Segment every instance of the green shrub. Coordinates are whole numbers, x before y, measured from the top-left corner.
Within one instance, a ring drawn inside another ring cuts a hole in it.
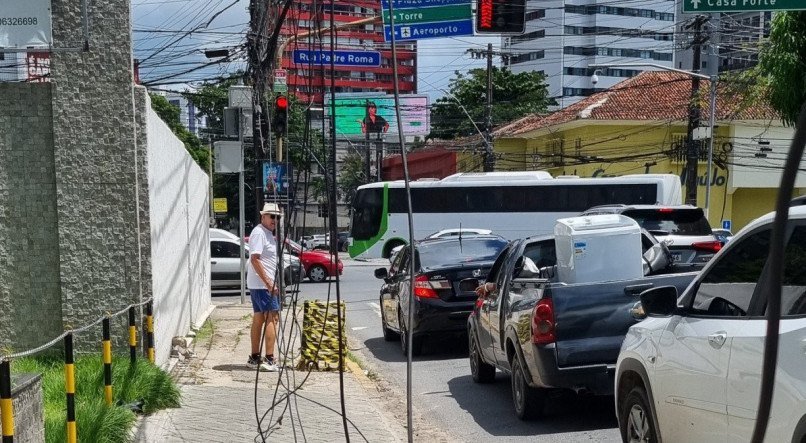
[[[104,399],[103,368],[101,354],[80,356],[75,363],[75,392],[77,434],[80,441],[97,442],[125,442],[130,440],[129,433],[137,417],[127,405],[142,400],[144,413],[151,413],[162,409],[180,406],[180,392],[168,374],[144,359],[138,359],[136,365],[130,366],[128,355],[113,356],[113,407],[106,406]],[[37,357],[14,360],[11,364],[12,372],[33,372],[42,374],[46,442],[61,442],[65,440],[66,426],[66,412],[65,377],[63,360],[53,357]]]

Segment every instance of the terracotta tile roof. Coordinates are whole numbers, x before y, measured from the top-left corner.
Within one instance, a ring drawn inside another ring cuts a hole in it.
[[[622,120],[679,121],[688,119],[688,103],[691,92],[691,77],[679,73],[664,71],[646,71],[636,76],[621,82],[609,89],[587,97],[581,101],[562,110],[546,115],[530,115],[501,126],[494,131],[494,137],[514,137],[533,131],[582,119],[604,121]],[[738,119],[753,120],[759,119],[766,120],[779,118],[777,113],[766,103],[757,103],[750,106],[741,106],[742,97],[737,97],[735,90],[727,88],[723,83],[718,87],[717,100],[717,119],[722,121]],[[703,121],[710,118],[709,90],[711,82],[704,80],[700,83],[702,114]]]

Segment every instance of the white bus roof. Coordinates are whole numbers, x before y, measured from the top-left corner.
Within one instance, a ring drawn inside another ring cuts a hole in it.
[[[608,183],[617,184],[623,184],[640,182],[647,183],[664,182],[664,188],[667,194],[682,193],[680,179],[677,175],[669,174],[633,174],[616,177],[605,177],[583,178],[570,177],[554,178],[546,171],[515,171],[507,172],[457,173],[440,180],[414,180],[409,183],[412,188],[481,186],[494,186],[504,184],[508,186],[555,185],[579,184],[579,185]],[[403,179],[394,181],[369,183],[358,187],[359,190],[363,189],[381,187],[388,184],[390,188],[400,188],[405,186]]]

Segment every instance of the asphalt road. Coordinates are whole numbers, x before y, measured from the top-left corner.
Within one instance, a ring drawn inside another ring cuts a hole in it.
[[[414,404],[419,414],[460,441],[522,441],[561,442],[620,441],[615,416],[612,397],[593,397],[579,398],[573,395],[561,396],[553,399],[543,418],[527,422],[519,420],[514,414],[512,406],[509,375],[498,372],[494,383],[487,385],[473,384],[468,363],[466,337],[444,337],[425,342],[422,355],[413,359],[413,392]],[[399,342],[387,342],[383,339],[380,322],[379,290],[381,282],[373,277],[374,269],[386,263],[380,260],[370,263],[345,260],[345,269],[340,281],[340,293],[347,306],[347,330],[353,352],[357,352],[369,368],[397,388],[398,395],[404,396],[406,391],[406,362]],[[326,299],[330,290],[331,299],[335,299],[335,284],[305,282],[300,285],[300,299]],[[227,297],[216,297],[216,301],[237,300],[238,291],[228,293]]]

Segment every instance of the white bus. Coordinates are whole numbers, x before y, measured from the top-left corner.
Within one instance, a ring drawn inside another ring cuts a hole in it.
[[[424,179],[411,182],[414,238],[421,239],[433,232],[448,228],[486,228],[508,239],[552,233],[556,219],[574,216],[594,206],[608,204],[650,204],[681,205],[682,190],[679,177],[671,174],[630,175],[608,178],[553,177],[544,171],[520,172],[458,173],[440,180]],[[379,182],[360,186],[353,201],[349,253],[351,257],[373,258],[388,257],[392,249],[409,241],[404,181]]]

